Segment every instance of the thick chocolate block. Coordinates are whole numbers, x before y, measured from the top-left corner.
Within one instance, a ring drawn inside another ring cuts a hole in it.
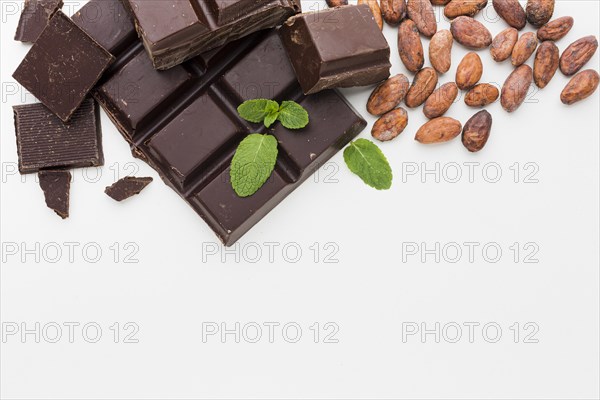
[[[113,56],[91,38],[65,15],[61,11],[57,11],[15,72],[12,76],[62,120],[67,122],[108,67],[114,60]]]
[[[327,91],[311,96],[303,96],[276,30],[271,30],[254,34],[166,71],[155,71],[141,44],[136,41],[117,55],[117,61],[95,89],[94,94],[124,137],[132,146],[132,153],[148,162],[173,189],[203,218],[226,245],[232,245],[326,161],[366,127],[366,123],[337,91]],[[273,175],[257,193],[246,198],[236,196],[229,180],[229,166],[238,144],[250,133],[271,131],[262,126],[249,123],[238,116],[236,109],[244,100],[258,97],[297,101],[309,111],[310,124],[302,130],[290,131],[277,123],[272,131],[278,140],[279,156]],[[109,3],[105,0],[93,0],[89,5],[99,1]]]
[[[18,41],[31,43],[35,42],[48,23],[50,19],[56,11],[62,8],[63,4],[63,0],[25,0],[24,5],[17,28],[14,39]]]
[[[19,169],[22,174],[37,172],[44,169],[67,168],[98,166],[102,165],[104,161],[101,140],[101,129],[99,115],[99,110],[93,99],[88,98],[75,113],[68,124],[64,123],[40,103],[14,106],[14,114],[19,164]]]
[[[313,94],[325,89],[344,87],[365,86],[380,82],[390,77],[390,47],[376,23],[367,4],[343,6],[312,13],[301,14],[291,18],[282,26],[280,33],[285,47],[301,86],[305,94]]]
[[[256,31],[277,26],[284,22],[287,18],[301,11],[300,0],[174,0],[170,1],[158,0],[124,0],[129,6],[135,19],[138,32],[156,69],[168,69],[204,52],[224,45]]]

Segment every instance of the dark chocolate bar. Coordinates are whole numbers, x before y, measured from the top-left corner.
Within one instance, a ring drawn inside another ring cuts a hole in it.
[[[45,200],[47,207],[55,211],[55,213],[64,219],[68,218],[69,214],[70,182],[72,177],[70,172],[66,170],[45,170],[38,173],[40,187],[41,187],[44,193]]]
[[[50,19],[56,11],[61,9],[63,5],[63,0],[25,0],[24,5],[17,28],[14,39],[18,41],[31,43],[35,42],[47,25]]]
[[[366,123],[337,91],[327,91],[311,96],[303,95],[275,29],[254,34],[166,71],[156,71],[139,41],[117,55],[117,61],[95,89],[94,94],[122,134],[132,145],[132,151],[159,172],[164,181],[183,197],[210,226],[226,245],[232,245],[319,167],[366,127]],[[236,195],[229,181],[229,166],[237,146],[246,135],[256,132],[263,133],[269,131],[261,125],[250,124],[238,116],[236,109],[244,100],[263,97],[279,100],[296,100],[309,111],[310,124],[302,130],[290,131],[277,123],[272,131],[279,143],[279,157],[274,171],[268,182],[251,197],[241,198]],[[98,3],[107,6],[111,3],[105,0],[92,0],[91,4]],[[106,38],[98,37],[100,43]]]
[[[140,178],[134,177],[125,177],[116,182],[112,185],[105,188],[105,193],[110,197],[116,201],[120,202],[140,193],[144,189],[154,180],[150,177],[144,177]]]
[[[62,120],[67,122],[108,67],[114,60],[113,56],[92,39],[69,18],[60,11],[57,11],[30,50],[13,75],[16,80],[27,89]]]
[[[368,4],[337,7],[316,12],[297,15],[289,19],[280,30],[281,37],[300,84],[305,94],[311,94],[327,89],[343,87],[366,86],[380,82],[390,77],[390,47],[375,21]]]
[[[174,0],[170,1],[158,0],[124,0],[130,8],[135,19],[138,32],[156,69],[168,69],[209,50],[219,47],[257,31],[278,26],[291,16],[301,11],[300,0]]]
[[[22,174],[31,173],[46,169],[100,166],[104,161],[101,142],[101,130],[98,107],[93,99],[88,98],[75,113],[69,123],[65,124],[41,103],[13,106],[16,132],[19,169]]]

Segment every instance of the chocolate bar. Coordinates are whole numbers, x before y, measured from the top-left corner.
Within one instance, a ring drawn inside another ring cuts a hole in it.
[[[144,160],[158,172],[164,181],[180,195],[208,224],[226,245],[232,245],[317,169],[365,128],[366,123],[338,92],[329,90],[312,96],[303,96],[276,30],[256,33],[217,50],[206,53],[188,62],[165,71],[156,71],[140,42],[134,41],[123,52],[109,51],[117,53],[117,61],[95,89],[94,94],[124,137],[132,146],[133,153]],[[251,197],[241,198],[236,195],[229,180],[229,165],[238,145],[249,133],[271,132],[278,140],[279,157],[273,174],[262,188]],[[291,132],[278,123],[270,131],[261,125],[251,124],[239,117],[236,109],[243,101],[256,98],[297,101],[309,112],[310,122],[306,128]],[[100,6],[109,6],[111,1],[93,0],[88,5],[101,2]],[[98,37],[97,41],[104,43],[106,38]]]
[[[64,219],[68,218],[69,214],[70,183],[72,177],[70,172],[66,170],[45,170],[38,173],[40,187],[41,187],[44,193],[45,200],[47,207],[55,211],[55,213]]]
[[[170,1],[158,0],[124,0],[129,7],[135,19],[138,32],[156,69],[168,69],[209,50],[219,47],[257,31],[278,26],[289,17],[301,11],[300,0],[174,0]]]
[[[150,177],[136,178],[138,177],[125,177],[116,182],[112,185],[105,188],[105,193],[110,197],[116,201],[120,202],[140,193],[144,189],[154,180]]]
[[[365,86],[382,82],[390,76],[390,47],[376,23],[368,4],[337,7],[313,13],[300,14],[290,18],[281,28],[280,33],[286,50],[301,86],[305,94],[312,94],[325,89],[344,87]]]
[[[37,172],[44,169],[88,167],[102,165],[104,161],[101,140],[101,129],[99,115],[99,110],[93,99],[88,98],[75,113],[69,123],[65,124],[41,103],[13,106],[19,165],[19,171],[23,174]]]
[[[39,36],[48,24],[50,19],[56,11],[61,9],[63,5],[63,0],[25,0],[24,5],[17,28],[14,39],[17,41],[32,43],[36,41]]]
[[[28,53],[13,75],[16,80],[28,90],[63,121],[67,122],[114,59],[112,55],[99,45],[66,16],[61,11],[57,11]]]

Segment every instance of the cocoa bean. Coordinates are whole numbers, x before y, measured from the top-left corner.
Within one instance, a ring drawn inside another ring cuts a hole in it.
[[[465,104],[471,107],[483,107],[490,104],[494,103],[498,98],[500,94],[498,89],[493,85],[487,83],[483,83],[477,85],[470,90],[465,96]]]
[[[492,3],[495,10],[499,16],[503,19],[511,26],[519,30],[523,29],[526,24],[526,15],[525,11],[517,0],[493,0]]]
[[[478,49],[486,48],[491,44],[492,40],[491,34],[485,26],[471,17],[461,16],[452,21],[450,30],[454,38],[461,44],[467,47]]]
[[[532,69],[528,65],[524,64],[514,70],[509,76],[502,87],[501,94],[501,106],[508,112],[513,112],[519,108],[524,101],[526,97],[533,78],[533,74]]]
[[[439,117],[447,112],[454,102],[458,94],[458,87],[453,81],[442,85],[429,96],[425,102],[423,110],[425,116],[430,119]]]
[[[380,0],[380,7],[383,15],[383,19],[390,25],[398,25],[406,16],[407,9],[406,0]]]
[[[570,105],[582,100],[592,95],[598,87],[600,80],[600,75],[594,70],[589,69],[580,72],[572,78],[563,90],[560,97],[562,102],[567,105]]]
[[[409,82],[407,77],[403,74],[399,74],[390,78],[378,86],[372,93],[367,103],[367,110],[370,114],[378,116],[386,113],[392,110],[400,104],[404,99],[409,87]]]
[[[348,0],[326,0],[327,5],[330,7],[337,7],[341,6],[348,5]]]
[[[381,116],[375,123],[371,133],[374,138],[380,141],[389,141],[395,138],[403,132],[408,123],[408,116],[407,111],[402,108],[397,108]]]
[[[570,31],[573,26],[574,22],[573,17],[565,16],[549,22],[540,28],[537,33],[538,38],[540,41],[544,41],[549,40],[556,41],[562,38]]]
[[[408,107],[413,108],[417,107],[423,104],[434,91],[438,81],[437,72],[432,68],[428,67],[421,70],[416,74],[412,84],[407,93],[405,99],[405,103]]]
[[[450,69],[451,65],[451,52],[453,44],[453,36],[449,30],[439,30],[432,38],[429,45],[429,58],[432,65],[437,72],[444,73]]]
[[[500,62],[504,61],[510,57],[512,53],[514,47],[518,39],[518,32],[514,27],[509,27],[498,34],[493,40],[491,45],[490,52],[492,57],[495,61]]]
[[[430,144],[446,142],[451,140],[458,136],[461,132],[462,126],[460,122],[450,117],[439,117],[429,121],[419,128],[414,139],[417,141],[424,144]]]
[[[471,88],[476,85],[479,80],[480,80],[483,73],[483,65],[480,57],[475,52],[470,52],[461,61],[457,68],[455,81],[458,87],[462,90],[466,90]]]
[[[412,72],[417,72],[424,66],[424,53],[420,35],[415,23],[409,19],[405,19],[400,25],[398,33],[398,47],[400,58],[407,69]]]
[[[545,88],[555,74],[559,66],[559,48],[551,41],[544,41],[538,48],[534,61],[533,76],[535,84],[540,88]]]
[[[560,59],[560,68],[563,73],[568,76],[572,75],[579,71],[594,55],[598,47],[598,42],[595,36],[586,36],[574,42],[565,49]]]
[[[437,23],[433,8],[430,0],[407,0],[407,14],[410,19],[414,21],[419,31],[426,37],[431,37],[437,32]]]
[[[536,36],[533,32],[525,32],[519,39],[515,45],[511,57],[511,63],[516,67],[520,66],[528,60],[536,49],[538,44]]]
[[[471,152],[477,152],[483,149],[487,142],[488,141],[492,125],[492,117],[490,113],[485,110],[482,110],[472,116],[465,124],[462,133],[462,142],[466,149]]]
[[[472,17],[478,13],[481,10],[487,6],[488,0],[453,0],[445,6],[444,11],[444,15],[449,19],[453,19],[459,16],[467,16]]]
[[[554,12],[555,0],[527,0],[526,9],[526,15],[528,22],[537,27],[539,27],[547,23],[551,18]]]

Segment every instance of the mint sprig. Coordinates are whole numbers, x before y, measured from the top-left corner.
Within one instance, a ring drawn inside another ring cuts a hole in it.
[[[365,139],[357,139],[346,148],[343,155],[348,168],[355,174],[359,176],[366,184],[378,190],[386,190],[390,188],[392,184],[393,176],[391,168],[386,158],[377,145],[370,141]]]
[[[271,175],[275,165],[278,153],[277,144],[277,140],[273,135],[250,134],[240,143],[231,162],[230,175],[232,187],[238,196],[243,197],[247,197],[252,195],[261,188]]]
[[[264,99],[254,99],[243,102],[238,108],[238,112],[241,117],[249,122],[258,123],[263,123],[268,129],[275,121],[279,120],[286,129],[301,129],[307,126],[309,122],[308,112],[299,104],[293,101],[282,101],[281,107],[276,101]]]

